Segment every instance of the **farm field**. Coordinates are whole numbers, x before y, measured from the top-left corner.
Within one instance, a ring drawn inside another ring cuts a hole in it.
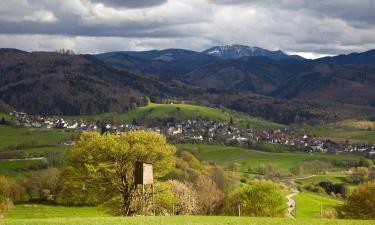
[[[327,197],[317,195],[312,193],[306,192],[302,192],[297,195],[293,198],[296,202],[296,207],[293,213],[294,213],[295,217],[298,218],[319,218],[322,205],[323,205],[323,209],[325,207],[337,207],[343,204],[342,202],[337,200],[331,199]]]
[[[224,164],[235,163],[233,162],[241,163],[240,172],[246,172],[249,166],[257,166],[261,164],[273,164],[286,171],[301,163],[311,161],[331,162],[333,160],[354,160],[358,159],[358,156],[352,155],[338,155],[317,153],[313,154],[309,154],[301,152],[285,152],[279,153],[269,152],[263,152],[252,150],[234,147],[219,146],[213,145],[184,144],[176,146],[179,151],[188,150],[194,153],[202,160],[209,160]]]
[[[70,119],[80,119],[92,121],[96,121],[100,120],[116,122],[131,123],[135,120],[139,122],[150,124],[156,121],[164,120],[172,118],[177,121],[200,118],[208,118],[212,120],[228,122],[232,116],[234,121],[241,124],[249,124],[256,127],[283,127],[283,125],[277,124],[243,114],[230,111],[195,105],[187,104],[158,104],[150,103],[149,105],[135,109],[135,110],[125,113],[111,113],[96,115],[78,116],[66,117]]]
[[[60,130],[51,129],[49,130],[44,130],[32,128],[16,128],[4,125],[0,125],[0,149],[11,145],[15,145],[20,144],[24,142],[34,142],[40,145],[45,145],[56,144],[63,141],[71,139],[72,132],[64,132]]]

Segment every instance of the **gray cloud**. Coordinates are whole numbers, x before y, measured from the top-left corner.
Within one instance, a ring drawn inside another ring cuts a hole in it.
[[[11,1],[0,1],[0,47],[22,47],[27,50],[52,50],[64,47],[71,48],[80,52],[92,52],[129,49],[134,50],[172,48],[184,48],[196,50],[202,50],[213,45],[235,43],[257,46],[274,50],[279,49],[289,52],[314,56],[362,51],[375,47],[375,0],[317,0],[313,1],[305,0],[282,0],[278,1],[264,0],[159,0],[130,1],[110,0],[67,0],[61,1],[39,0],[13,0]]]
[[[157,6],[167,2],[167,0],[91,0],[92,2],[97,3],[102,3],[108,6],[113,7],[117,7],[136,8],[145,8]]]

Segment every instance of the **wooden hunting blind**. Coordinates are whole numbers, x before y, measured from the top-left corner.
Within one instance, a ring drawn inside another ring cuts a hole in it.
[[[136,161],[135,168],[135,184],[143,184],[141,185],[153,184],[153,168],[152,164],[144,162],[138,161]]]

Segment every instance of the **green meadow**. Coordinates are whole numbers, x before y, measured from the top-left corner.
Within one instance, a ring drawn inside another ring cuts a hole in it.
[[[343,202],[329,198],[329,197],[322,196],[315,194],[307,192],[302,192],[297,195],[293,198],[296,202],[296,207],[293,213],[294,213],[295,217],[298,218],[319,218],[321,214],[321,208],[323,208],[332,207],[334,208],[342,205],[344,203]]]
[[[6,219],[24,219],[47,218],[52,218],[81,217],[103,217],[108,216],[101,207],[77,207],[55,206],[51,205],[31,204],[23,204],[21,205],[17,205],[6,214]]]
[[[345,154],[346,155],[338,155],[318,153],[310,154],[302,152],[263,152],[236,147],[232,147],[212,145],[184,144],[182,144],[177,146],[179,151],[186,150],[193,152],[199,159],[203,160],[212,161],[223,164],[227,164],[236,162],[241,164],[240,171],[242,172],[246,172],[249,166],[257,166],[261,164],[273,164],[286,171],[304,162],[315,161],[330,162],[334,160],[354,160],[358,159],[358,156]]]
[[[18,224],[31,225],[43,225],[47,224],[72,225],[115,225],[119,224],[128,225],[192,225],[269,225],[330,225],[334,224],[341,225],[368,225],[375,224],[375,221],[347,220],[310,219],[299,219],[277,218],[265,218],[243,217],[240,218],[236,217],[212,216],[171,216],[127,217],[99,217],[99,214],[97,217],[79,218],[72,217],[56,218],[45,218],[23,219],[10,219],[6,217],[2,222],[0,219],[0,224],[14,225]]]
[[[315,130],[308,132],[311,134],[320,137],[336,139],[342,141],[346,141],[346,140],[354,142],[363,141],[367,142],[371,141],[375,141],[375,131],[361,130],[354,130],[334,129],[325,129],[321,130]]]
[[[3,175],[8,177],[12,177],[20,175],[30,170],[30,167],[35,166],[43,161],[44,160],[35,159],[37,160],[16,160],[12,161],[6,160],[0,160],[0,175]]]
[[[82,119],[88,121],[107,121],[127,123],[132,123],[134,119],[139,122],[150,124],[160,121],[173,118],[176,121],[181,121],[191,119],[203,118],[218,121],[224,121],[228,122],[232,116],[235,123],[244,124],[249,124],[256,127],[283,127],[283,125],[267,121],[240,113],[235,112],[225,109],[217,109],[209,107],[189,104],[159,104],[149,103],[147,106],[141,107],[126,113],[110,113],[95,115],[80,116],[66,117],[72,119]]]
[[[51,145],[68,140],[69,140],[73,133],[55,129],[44,130],[35,128],[17,128],[9,126],[0,125],[0,149],[11,145],[15,145],[20,144],[24,142],[33,142],[39,145]]]

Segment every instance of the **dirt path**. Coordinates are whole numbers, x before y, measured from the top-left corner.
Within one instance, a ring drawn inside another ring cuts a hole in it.
[[[287,217],[290,218],[294,218],[293,214],[292,216],[292,211],[295,210],[296,205],[296,201],[292,198],[299,194],[299,191],[295,189],[292,189],[292,193],[286,196],[287,199],[288,209]],[[293,178],[292,181],[293,182],[297,180],[301,180],[311,178],[317,176],[315,175],[310,175],[308,176],[296,178]]]
[[[295,209],[296,203],[294,199],[292,198],[300,193],[299,192],[299,191],[295,189],[293,189],[291,194],[287,195],[286,197],[288,200],[287,205],[288,203],[288,210],[287,217],[289,218],[293,218],[295,217],[291,214],[294,209]]]

